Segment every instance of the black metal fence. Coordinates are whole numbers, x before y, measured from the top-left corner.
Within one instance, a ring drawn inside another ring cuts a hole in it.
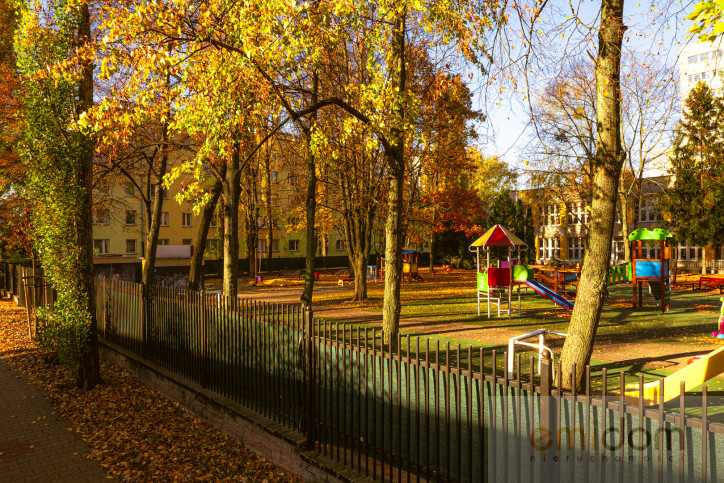
[[[517,356],[509,373],[505,351],[442,346],[436,339],[401,336],[393,344],[385,343],[379,328],[325,321],[294,305],[280,305],[152,287],[114,280],[97,280],[98,329],[102,337],[281,424],[306,434],[310,447],[368,478],[390,481],[523,481],[527,482],[594,481],[723,481],[724,473],[724,404],[721,393],[711,393],[704,386],[699,393],[685,393],[682,386],[677,400],[652,406],[621,396],[625,384],[644,384],[643,376],[630,377],[623,373],[584,367],[582,392],[555,389],[551,365],[544,359],[539,374],[533,358]],[[17,278],[7,266],[0,265],[0,288],[6,292],[15,290]]]

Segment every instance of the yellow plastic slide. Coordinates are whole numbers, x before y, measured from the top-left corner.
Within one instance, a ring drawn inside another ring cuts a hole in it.
[[[663,398],[665,402],[678,397],[680,393],[680,383],[684,382],[686,391],[698,386],[718,375],[724,371],[724,346],[682,369],[664,378],[664,391]],[[659,381],[643,384],[643,402],[646,406],[659,404],[660,398],[660,388]],[[626,402],[632,404],[638,404],[639,392],[639,384],[627,386],[625,390]]]

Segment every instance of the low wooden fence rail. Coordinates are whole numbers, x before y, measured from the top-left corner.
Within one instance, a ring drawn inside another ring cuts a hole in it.
[[[309,447],[370,479],[390,481],[486,481],[547,482],[582,481],[724,481],[724,397],[703,387],[699,392],[682,392],[675,401],[646,407],[641,399],[634,403],[619,395],[626,383],[644,384],[644,375],[634,377],[606,368],[584,367],[582,391],[560,391],[555,386],[550,363],[544,359],[539,375],[535,359],[517,354],[513,372],[507,370],[505,351],[441,344],[437,339],[404,336],[387,345],[377,327],[326,321],[295,305],[275,304],[99,279],[96,291],[98,329],[101,336],[134,353],[307,436]],[[5,293],[22,294],[24,275],[0,263],[0,287]]]

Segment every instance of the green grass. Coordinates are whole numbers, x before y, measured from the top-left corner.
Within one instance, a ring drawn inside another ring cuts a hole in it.
[[[609,296],[603,310],[596,340],[630,353],[631,357],[619,362],[606,361],[605,352],[594,352],[595,359],[591,359],[591,372],[596,388],[600,387],[601,370],[605,367],[609,375],[609,389],[618,388],[618,373],[626,372],[626,384],[638,382],[638,374],[643,374],[645,383],[671,374],[666,370],[646,367],[647,363],[655,360],[706,352],[718,342],[709,335],[716,328],[721,306],[720,295],[714,292],[698,292],[673,289],[670,311],[662,315],[654,298],[644,289],[644,308],[631,308],[632,288],[628,285],[609,286]],[[467,348],[471,346],[476,353],[481,347],[486,349],[487,358],[493,348],[499,351],[498,373],[502,375],[502,352],[508,348],[504,343],[510,335],[526,333],[539,328],[566,333],[571,314],[547,299],[529,290],[521,298],[521,317],[517,311],[517,293],[513,293],[514,311],[510,320],[506,315],[497,317],[495,307],[491,309],[492,316],[488,320],[486,306],[481,304],[481,316],[477,315],[474,274],[470,272],[448,282],[404,283],[402,289],[402,321],[401,334],[412,338],[411,344],[414,352],[416,336],[427,337],[439,342],[443,350],[449,345],[453,352],[460,346],[463,367],[467,367]],[[381,314],[383,284],[369,285],[370,301],[354,304],[341,304],[349,298],[347,294],[328,296],[321,301],[322,305],[343,306]],[[713,401],[719,401],[715,412],[724,417],[724,379],[709,380],[708,389]],[[659,354],[656,350],[656,343],[666,344],[669,354]],[[687,414],[696,415],[701,413],[701,408],[687,409]],[[671,345],[682,347],[679,353],[671,355]],[[492,360],[486,360],[486,371],[492,371]],[[686,394],[696,396],[702,391],[700,387]],[[379,327],[379,323],[366,323],[366,327]],[[535,354],[524,353],[525,358]],[[478,366],[477,357],[472,366]]]
[[[447,337],[441,326],[461,324],[470,329],[484,329],[488,328],[507,329],[521,333],[540,327],[563,333],[567,329],[571,314],[547,299],[528,290],[521,298],[521,317],[517,312],[517,294],[514,295],[514,312],[510,319],[505,315],[498,317],[495,307],[491,307],[493,316],[488,320],[486,304],[481,305],[481,315],[477,316],[477,304],[472,277],[469,283],[404,284],[402,292],[402,304],[403,332],[418,335],[436,335],[447,341],[465,343],[465,338]],[[613,342],[630,343],[643,343],[657,340],[673,343],[691,344],[697,342],[712,342],[709,333],[716,329],[720,305],[718,294],[687,291],[673,293],[671,308],[667,313],[661,315],[652,296],[644,295],[645,307],[635,309],[631,307],[632,289],[627,284],[609,287],[609,300],[603,311],[597,335]],[[351,308],[357,308],[381,314],[382,299],[381,284],[369,286],[370,300],[364,303],[345,305]],[[345,293],[321,300],[321,305],[339,305],[348,297]],[[405,327],[405,318],[423,319],[428,323]]]

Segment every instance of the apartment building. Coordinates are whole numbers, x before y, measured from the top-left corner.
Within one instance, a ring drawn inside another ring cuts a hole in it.
[[[691,89],[700,81],[707,83],[710,87],[721,95],[723,86],[722,75],[724,71],[724,43],[721,38],[713,42],[698,43],[693,41],[681,47],[679,60],[680,90],[680,96],[683,111],[683,103]]]
[[[257,246],[248,251],[246,244],[244,209],[240,210],[239,230],[240,258],[255,254],[266,259],[270,250],[273,258],[304,257],[306,253],[305,230],[299,222],[304,219],[304,197],[306,186],[300,163],[290,162],[289,157],[294,155],[292,142],[277,144],[264,163],[260,163],[256,189],[242,195],[242,204],[245,196],[254,196],[258,239]],[[134,183],[120,176],[98,181],[94,191],[93,240],[96,263],[134,263],[145,256],[145,240],[147,232],[147,212],[139,189],[148,190],[144,175],[138,175]],[[177,201],[176,197],[187,180],[177,179],[168,190],[164,189],[159,195],[150,189],[151,199],[161,195],[163,202],[157,256],[162,260],[166,258],[176,259],[165,263],[180,263],[180,259],[190,257],[192,243],[200,227],[201,217],[195,213],[191,204]],[[335,222],[320,236],[316,250],[318,255],[335,256],[346,256],[344,236],[341,223]],[[220,259],[222,249],[220,207],[212,220],[205,248],[205,259]],[[269,247],[268,235],[270,230],[273,236]]]

